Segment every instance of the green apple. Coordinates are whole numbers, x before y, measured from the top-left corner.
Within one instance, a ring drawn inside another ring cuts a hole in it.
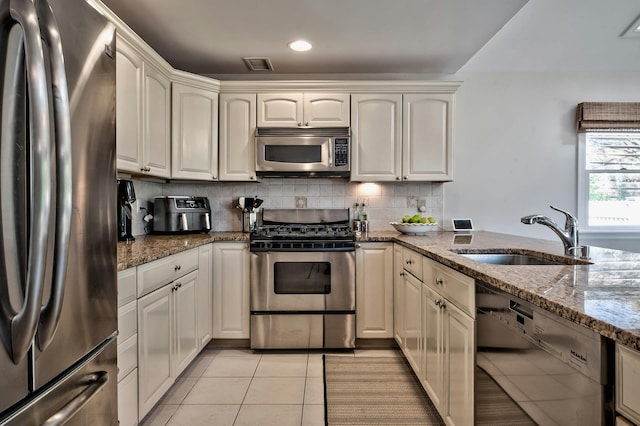
[[[410,221],[411,217],[410,215],[406,215],[402,218],[402,222],[404,223],[408,223]]]

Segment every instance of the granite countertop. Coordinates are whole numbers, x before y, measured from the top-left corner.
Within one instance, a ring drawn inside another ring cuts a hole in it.
[[[474,261],[452,251],[486,252],[497,249],[508,249],[514,253],[541,252],[557,258],[563,258],[563,245],[559,242],[488,232],[475,232],[469,235],[440,231],[431,231],[423,236],[411,236],[392,231],[371,232],[358,238],[360,242],[396,242],[476,279],[481,280],[555,314],[596,331],[602,335],[636,350],[640,350],[640,254],[596,247],[590,247],[591,264],[577,265],[542,265],[514,266],[486,264]],[[118,271],[208,243],[218,241],[248,241],[249,235],[241,232],[223,232],[204,234],[136,237],[136,241],[130,244],[118,243]]]
[[[164,235],[157,235],[135,236],[135,241],[130,243],[118,242],[117,251],[117,270],[120,271],[146,263],[186,250],[217,241],[249,241],[249,234],[240,232],[212,232],[204,234]]]

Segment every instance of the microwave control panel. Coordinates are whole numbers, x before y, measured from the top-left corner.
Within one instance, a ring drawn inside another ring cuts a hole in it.
[[[334,167],[345,166],[349,166],[349,144],[347,138],[336,138],[334,141]]]

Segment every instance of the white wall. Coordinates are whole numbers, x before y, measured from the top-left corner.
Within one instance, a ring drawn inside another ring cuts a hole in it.
[[[577,212],[577,135],[575,131],[575,110],[578,103],[585,101],[640,101],[640,72],[612,73],[476,73],[457,74],[455,78],[464,81],[456,95],[456,126],[454,161],[454,182],[445,184],[444,217],[472,217],[476,227],[481,229],[553,240],[558,238],[550,230],[538,225],[528,226],[520,223],[520,217],[528,214],[541,213],[563,223],[563,216],[549,209],[550,204],[573,212]],[[640,250],[640,239],[622,242],[619,248]],[[617,242],[600,240],[598,244],[616,247]],[[590,243],[585,235],[581,241]]]

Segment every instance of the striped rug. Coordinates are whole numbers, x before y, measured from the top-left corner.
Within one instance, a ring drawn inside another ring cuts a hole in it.
[[[326,423],[331,426],[354,425],[445,425],[431,402],[427,397],[406,361],[401,357],[357,357],[324,355]]]

